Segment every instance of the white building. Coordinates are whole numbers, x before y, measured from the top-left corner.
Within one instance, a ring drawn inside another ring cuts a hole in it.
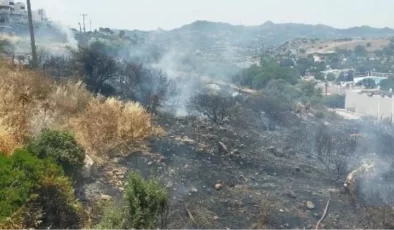
[[[13,22],[27,22],[28,18],[27,7],[25,3],[23,2],[17,2],[14,0],[0,0],[0,23]],[[45,11],[46,10],[40,9],[32,12],[33,21],[38,22],[40,22],[47,21],[47,17]]]

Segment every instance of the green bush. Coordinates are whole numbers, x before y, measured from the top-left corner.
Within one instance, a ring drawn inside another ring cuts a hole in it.
[[[73,188],[68,178],[64,176],[63,170],[50,159],[40,159],[25,150],[16,150],[10,157],[0,154],[0,228],[46,228],[50,226],[53,228],[80,228],[82,221],[82,210],[73,193]]]
[[[146,182],[138,173],[134,172],[129,174],[127,181],[127,185],[125,189],[125,199],[124,206],[119,209],[113,207],[108,209],[99,225],[97,227],[100,229],[153,229],[158,227],[163,228],[165,227],[168,208],[169,203],[167,191],[161,187],[157,180],[153,179]]]
[[[42,159],[51,158],[59,165],[62,167],[66,175],[73,177],[77,176],[80,171],[84,165],[85,153],[83,149],[76,141],[74,137],[71,133],[62,131],[50,130],[44,130],[38,137],[30,142],[27,146],[28,151],[34,154]]]
[[[11,215],[20,207],[29,201],[34,190],[38,188],[39,184],[38,184],[44,177],[49,175],[58,176],[62,175],[61,169],[49,160],[41,160],[34,156],[23,150],[16,150],[11,157],[0,154],[0,222]]]
[[[127,180],[128,184],[125,190],[128,209],[129,218],[127,220],[128,224],[126,225],[133,228],[142,229],[142,228],[149,229],[156,228],[158,223],[158,217],[165,217],[163,216],[166,212],[169,203],[167,191],[161,187],[157,180],[153,179],[145,181],[138,173],[134,172],[129,175]]]
[[[322,99],[322,104],[323,104],[330,108],[344,108],[345,106],[345,96],[339,95],[329,95],[331,96],[327,96]]]

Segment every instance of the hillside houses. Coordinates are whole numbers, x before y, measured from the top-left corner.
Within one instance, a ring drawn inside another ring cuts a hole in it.
[[[18,2],[14,0],[0,0],[0,24],[4,25],[12,23],[26,23],[28,22],[27,13],[27,8],[25,3],[23,2]],[[33,20],[33,21],[38,22],[43,22],[48,20],[46,13],[44,9],[40,9],[32,12]]]

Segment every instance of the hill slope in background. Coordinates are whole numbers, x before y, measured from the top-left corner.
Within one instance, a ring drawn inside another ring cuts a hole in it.
[[[160,29],[148,32],[138,31],[126,31],[127,35],[132,36],[138,36],[149,42],[159,43],[165,45],[176,45],[193,49],[200,48],[198,49],[219,46],[259,47],[263,45],[276,45],[298,38],[311,38],[328,39],[351,38],[366,38],[387,37],[394,36],[394,29],[386,28],[375,28],[367,26],[355,27],[344,29],[338,29],[324,25],[312,25],[291,23],[275,24],[269,21],[257,26],[232,25],[227,23],[204,21],[196,21],[190,24],[186,25],[179,28],[167,31]]]

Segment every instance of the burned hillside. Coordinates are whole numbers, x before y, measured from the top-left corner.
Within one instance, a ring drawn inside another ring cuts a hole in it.
[[[169,191],[171,204],[168,219],[168,228],[315,228],[316,223],[325,215],[319,228],[366,228],[371,227],[388,228],[393,225],[386,208],[393,205],[390,195],[392,191],[392,171],[391,148],[386,143],[394,138],[391,128],[364,121],[348,121],[334,115],[322,117],[316,116],[317,108],[304,109],[272,107],[277,110],[275,116],[266,116],[272,111],[264,111],[266,107],[256,108],[256,104],[248,102],[265,96],[243,94],[233,98],[230,92],[219,91],[221,96],[233,101],[232,105],[227,104],[226,118],[217,120],[202,113],[194,113],[185,117],[177,117],[167,112],[159,112],[155,117],[156,122],[164,128],[166,136],[151,139],[148,151],[132,153],[128,158],[118,157],[113,160],[110,169],[104,167],[104,173],[119,168],[123,170],[138,170],[146,179],[155,175]],[[375,170],[354,173],[354,180],[349,183],[349,175],[365,164],[371,164]],[[92,194],[97,193],[95,183],[87,185],[87,191]],[[112,182],[122,190],[124,185],[117,182],[120,178],[110,176]],[[210,97],[220,94],[210,93]],[[222,105],[215,104],[216,109]],[[346,182],[351,188],[344,186]],[[213,100],[216,104],[222,102]]]

